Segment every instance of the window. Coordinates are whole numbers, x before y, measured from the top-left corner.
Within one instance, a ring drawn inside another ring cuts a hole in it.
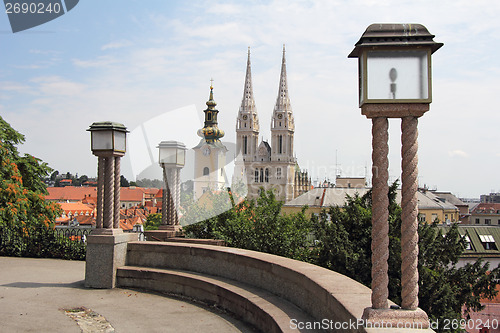
[[[418,216],[418,221],[421,222],[426,222],[426,215],[423,213],[419,213]]]
[[[500,225],[500,219],[498,219],[498,225]]]
[[[262,167],[260,170],[260,177],[259,179],[262,184],[264,181],[264,172]]]
[[[280,155],[283,151],[283,137],[284,136],[280,135],[278,137],[279,140],[278,145],[278,152]]]
[[[478,218],[476,218],[475,221],[476,224],[480,224],[480,219]]]
[[[211,112],[207,112],[207,120],[210,121],[212,120],[212,116]]]
[[[257,169],[255,169],[255,183],[258,183],[259,181],[259,170]]]
[[[480,240],[483,246],[486,250],[497,250],[497,248],[495,242],[495,241],[492,235],[479,235]]]
[[[433,213],[432,216],[432,222],[435,222],[438,218],[437,214],[435,213]]]
[[[223,176],[223,168],[221,168],[221,176]]]
[[[485,219],[485,224],[487,225],[491,225],[491,219]]]
[[[282,170],[281,168],[277,168],[277,179],[281,179],[282,174]],[[499,219],[499,223],[500,225],[500,221]]]
[[[265,170],[265,182],[268,183],[269,183],[269,170],[267,167]]]
[[[247,136],[244,136],[243,149],[243,154],[247,154],[247,150],[248,138]]]
[[[209,175],[209,168],[208,167],[204,167],[203,170],[203,174],[204,176]]]
[[[466,235],[467,236],[463,236],[463,238],[465,241],[465,249],[468,250],[472,250],[471,242],[469,237]]]

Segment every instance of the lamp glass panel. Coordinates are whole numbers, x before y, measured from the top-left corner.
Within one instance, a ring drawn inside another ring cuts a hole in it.
[[[111,130],[109,130],[104,131],[93,131],[91,132],[92,140],[92,150],[112,150],[113,148],[113,141],[112,132]]]
[[[175,165],[177,161],[176,157],[176,148],[174,147],[163,147],[161,148],[160,149],[160,153],[159,160],[160,158],[160,163]]]
[[[114,150],[117,151],[125,152],[126,150],[126,133],[124,132],[118,131],[114,131],[114,146],[115,144]]]
[[[365,76],[364,71],[364,61],[365,55],[366,54],[362,53],[359,58],[358,66],[359,76],[359,88],[360,100],[360,104],[361,106],[364,102],[364,98],[365,94],[364,93],[365,85],[364,80]]]
[[[180,166],[184,166],[185,164],[185,150],[183,149],[178,149],[177,152],[177,164]]]
[[[406,50],[404,51],[367,51],[367,99],[381,99],[385,100],[392,99],[398,100],[425,99],[429,98],[428,75],[428,50]]]

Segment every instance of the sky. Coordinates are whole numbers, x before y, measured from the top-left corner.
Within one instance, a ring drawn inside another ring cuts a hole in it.
[[[346,58],[366,28],[373,23],[421,23],[435,36],[434,40],[445,45],[432,55],[433,101],[429,110],[419,121],[419,185],[451,192],[461,197],[470,198],[500,190],[500,149],[499,142],[500,108],[494,98],[500,93],[499,30],[500,2],[492,0],[395,1],[391,0],[238,1],[84,0],[62,17],[22,32],[12,33],[6,12],[0,11],[0,115],[27,138],[20,151],[40,158],[58,171],[96,176],[97,161],[90,151],[90,136],[87,130],[93,122],[109,120],[122,123],[130,130],[128,151],[122,162],[122,172],[130,181],[140,176],[143,169],[155,167],[156,145],[163,140],[179,140],[192,148],[199,139],[195,133],[201,126],[212,77],[219,118],[219,126],[226,134],[223,141],[234,145],[236,117],[243,95],[248,46],[251,51],[254,96],[259,115],[262,139],[270,140],[271,114],[277,97],[283,44],[285,44],[289,92],[295,119],[295,152],[301,169],[307,169],[313,181],[334,180],[337,171],[344,177],[371,176],[371,121],[362,115],[358,105],[357,60]],[[390,180],[400,179],[400,120],[390,119]]]

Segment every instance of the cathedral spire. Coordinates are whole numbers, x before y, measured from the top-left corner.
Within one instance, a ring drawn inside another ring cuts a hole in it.
[[[286,64],[285,57],[285,45],[283,45],[283,51],[282,64],[280,78],[279,88],[278,95],[275,106],[274,111],[292,111],[289,96],[287,82]]]
[[[253,90],[251,72],[250,49],[250,47],[248,47],[248,55],[245,81],[244,92],[240,109],[240,112],[254,112],[255,110],[255,103],[253,95]]]

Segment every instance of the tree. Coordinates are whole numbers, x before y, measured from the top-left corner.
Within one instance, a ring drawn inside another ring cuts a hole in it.
[[[25,140],[24,136],[15,130],[0,116],[0,225],[19,232],[28,233],[35,228],[53,226],[55,219],[61,212],[60,206],[55,203],[46,201],[44,196],[47,192],[43,179],[47,177],[52,171],[47,164],[29,154],[20,157],[17,149],[17,145],[22,144]]]
[[[308,236],[311,230],[310,221],[305,215],[305,207],[300,213],[284,216],[280,214],[282,202],[278,201],[272,191],[262,191],[258,200],[244,201],[238,204],[231,202],[233,207],[223,213],[202,222],[184,227],[186,232],[198,237],[223,239],[230,246],[274,254],[300,260],[308,261],[310,243]]]
[[[145,223],[145,230],[157,230],[161,224],[162,222],[162,214],[160,213],[152,213],[147,216],[147,219]]]
[[[456,265],[460,256],[464,250],[464,241],[458,231],[457,225],[453,225],[445,235],[441,232],[436,224],[419,224],[419,290],[420,307],[427,312],[431,321],[442,323],[446,320],[461,319],[462,306],[465,305],[466,312],[481,310],[480,297],[492,298],[496,293],[495,288],[499,281],[499,267],[490,270],[488,265],[479,260],[473,264],[469,264],[459,269]],[[348,197],[344,207],[332,207],[327,211],[323,211],[318,217],[313,219],[314,231],[318,243],[315,252],[315,259],[317,264],[342,273],[368,286],[371,286],[371,249],[371,191],[362,196]],[[401,209],[395,202],[397,182],[390,187],[389,196],[390,205],[389,210],[389,296],[395,303],[400,304],[401,282],[401,231]],[[444,327],[438,327],[437,331],[442,332]]]
[[[126,178],[122,175],[120,177],[120,186],[123,187],[129,187],[130,185],[130,184]]]
[[[50,176],[50,180],[53,181],[55,181],[58,175],[59,175],[59,171],[55,170],[57,171],[53,171]]]

